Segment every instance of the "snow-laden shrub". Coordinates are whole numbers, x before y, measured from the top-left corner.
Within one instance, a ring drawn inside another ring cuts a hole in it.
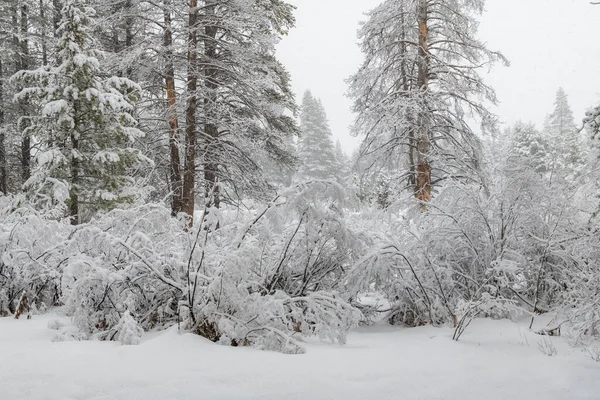
[[[315,336],[344,344],[347,331],[358,323],[359,314],[340,294],[345,270],[351,263],[358,248],[354,234],[346,227],[340,203],[344,193],[333,183],[317,182],[300,185],[280,194],[275,200],[243,221],[229,224],[221,218],[220,229],[213,232],[211,218],[215,211],[208,211],[207,226],[197,233],[195,256],[198,260],[192,268],[193,284],[186,306],[190,310],[186,323],[195,331],[214,341],[224,334],[233,345],[255,343],[264,348],[289,352],[297,346],[290,346],[290,335]]]
[[[59,221],[49,219],[34,210],[20,197],[0,197],[0,314],[15,313],[18,301],[21,295],[25,294],[35,309],[41,309],[58,303],[60,295],[60,279],[63,268],[68,258],[63,251],[64,245],[68,242],[71,227]]]
[[[599,320],[598,295],[600,263],[600,226],[594,212],[598,209],[597,186],[583,178],[575,184],[572,176],[540,174],[521,159],[505,161],[500,169],[491,173],[487,188],[465,183],[446,182],[425,209],[413,201],[400,198],[385,211],[363,209],[352,218],[351,227],[365,237],[368,250],[349,271],[347,280],[350,293],[357,299],[361,293],[377,291],[384,294],[390,305],[388,316],[391,323],[401,323],[412,326],[450,322],[456,326],[455,338],[459,337],[474,317],[511,317],[523,310],[533,314],[557,310],[566,316],[575,336],[582,338],[596,335]]]
[[[362,234],[368,237],[370,249],[349,272],[348,281],[351,293],[356,296],[362,292],[375,290],[384,293],[391,306],[389,317],[390,323],[402,323],[413,326],[451,322],[454,326],[467,324],[474,316],[509,317],[523,307],[538,310],[555,306],[558,302],[565,276],[562,269],[573,265],[572,257],[560,249],[548,245],[550,240],[563,238],[567,233],[565,229],[573,220],[562,212],[565,199],[552,197],[536,180],[535,176],[529,175],[523,180],[499,179],[491,193],[473,185],[447,183],[423,212],[421,206],[416,204],[412,207],[402,204],[403,213],[374,211],[357,216],[353,223],[364,228]],[[561,227],[560,234],[552,227]]]
[[[142,336],[144,331],[133,317],[129,311],[125,311],[123,315],[115,328],[118,333],[117,340],[123,345],[138,345]]]
[[[566,271],[569,277],[562,304],[557,308],[558,314],[562,319],[561,324],[574,345],[582,346],[588,349],[588,352],[593,352],[600,347],[600,220],[594,216],[588,223],[577,230],[573,229],[572,234],[577,234],[577,240],[570,244],[570,251],[576,261],[576,268]]]
[[[238,345],[256,345],[266,349],[295,352],[301,349],[293,336],[314,336],[344,344],[348,330],[357,324],[360,314],[342,294],[345,271],[352,263],[361,247],[355,234],[347,228],[341,205],[344,194],[334,183],[314,182],[289,189],[266,206],[259,206],[245,214],[235,211],[208,209],[197,215],[196,228],[186,233],[180,220],[171,218],[169,210],[160,206],[148,205],[126,210],[115,210],[74,230],[66,248],[70,256],[64,267],[62,279],[63,298],[68,311],[82,331],[106,339],[114,338],[115,330],[127,310],[144,330],[175,323],[216,342]]]
[[[108,332],[116,325],[126,310],[131,312],[146,330],[162,323],[170,324],[176,321],[176,304],[183,291],[179,281],[182,271],[185,237],[181,222],[171,218],[168,210],[159,205],[148,205],[126,210],[115,210],[88,224],[82,225],[74,232],[68,250],[73,255],[65,267],[62,279],[63,297],[68,312],[74,316],[76,324],[87,333]],[[165,276],[172,274],[177,283]]]

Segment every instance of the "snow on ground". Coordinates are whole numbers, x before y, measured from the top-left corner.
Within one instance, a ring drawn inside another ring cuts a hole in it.
[[[0,400],[222,400],[260,399],[265,400],[324,399],[355,400],[453,400],[487,400],[506,399],[551,400],[600,399],[600,365],[587,358],[580,350],[569,347],[562,338],[548,338],[556,347],[558,355],[548,357],[538,349],[538,343],[545,338],[527,331],[526,323],[518,324],[508,321],[477,320],[467,330],[460,342],[451,341],[452,329],[425,327],[412,329],[386,326],[361,328],[350,334],[346,347],[316,342],[307,344],[307,353],[302,355],[286,355],[249,348],[232,348],[214,344],[192,334],[179,334],[175,328],[159,333],[148,334],[139,346],[123,346],[113,342],[86,341],[80,342],[51,342],[57,331],[48,329],[48,323],[59,318],[67,324],[69,319],[51,314],[28,320],[0,319]]]

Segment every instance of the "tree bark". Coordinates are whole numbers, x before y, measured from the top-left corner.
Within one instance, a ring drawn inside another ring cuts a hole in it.
[[[205,25],[204,30],[204,45],[206,60],[204,70],[204,83],[206,90],[206,96],[204,100],[204,104],[206,113],[206,120],[204,124],[203,147],[204,162],[203,166],[205,190],[205,203],[207,208],[213,207],[220,208],[220,192],[218,170],[218,149],[219,131],[216,121],[216,116],[214,111],[217,100],[218,78],[218,72],[213,63],[217,56],[217,48],[216,44],[218,31],[217,25],[213,22]],[[212,0],[207,7],[207,14],[214,13],[216,5]]]
[[[197,84],[198,78],[197,47],[197,18],[198,14],[197,5],[197,0],[189,0],[188,31],[188,63],[187,96],[185,141],[185,161],[183,181],[182,206],[182,211],[188,215],[188,228],[192,227],[193,223],[195,204],[195,171],[196,167],[197,123],[196,115],[197,103]]]
[[[408,51],[406,41],[406,19],[404,5],[401,5],[400,12],[400,23],[403,28],[401,32],[400,51],[401,57],[400,72],[402,79],[401,85],[402,95],[405,96],[410,90],[412,83],[409,83],[408,76],[409,70],[406,59]],[[414,187],[417,183],[415,159],[416,159],[416,152],[415,131],[414,126],[409,126],[408,131],[408,140],[409,146],[408,150],[409,162],[409,168],[408,185]],[[406,117],[410,124],[413,120],[412,115],[408,114]]]
[[[57,38],[58,36],[57,31],[60,25],[60,23],[62,16],[62,5],[61,0],[52,0],[53,7],[54,11],[53,16],[53,23],[54,37]]]
[[[20,102],[20,112],[21,116],[19,129],[22,133],[21,150],[21,154],[22,182],[24,183],[30,178],[31,172],[31,138],[27,128],[29,125],[28,108],[24,102]],[[28,9],[26,5],[22,5],[21,9],[20,30],[21,37],[20,42],[20,58],[20,69],[25,70],[29,69],[29,45],[27,37],[28,37]]]
[[[175,216],[182,211],[182,187],[181,164],[179,149],[180,136],[176,105],[175,73],[174,72],[173,57],[172,22],[170,12],[168,8],[169,4],[169,0],[164,0],[164,34],[163,38],[165,65],[165,78],[167,101],[168,108],[167,113],[167,117],[169,125],[170,173],[170,180],[172,197],[171,206],[171,215]]]
[[[41,35],[42,57],[42,65],[48,65],[47,46],[47,39],[46,24],[46,20],[44,0],[39,0],[40,13]]]
[[[419,32],[419,48],[418,85],[422,96],[421,103],[422,109],[418,119],[416,140],[417,154],[417,165],[416,172],[417,176],[415,188],[415,197],[420,201],[424,203],[430,202],[431,198],[431,167],[429,159],[430,147],[430,133],[426,113],[426,97],[428,89],[430,56],[429,51],[428,37],[429,33],[428,26],[428,0],[421,0],[419,4],[418,22]]]
[[[124,7],[126,15],[125,22],[125,46],[126,52],[133,47],[134,35],[133,31],[134,19],[132,15],[132,7],[131,0],[127,0]],[[125,76],[129,79],[133,79],[133,70],[131,66],[132,65],[128,65],[125,72]]]
[[[80,208],[78,192],[79,190],[79,160],[71,154],[70,168],[71,180],[70,178],[69,197],[69,216],[71,225],[78,225],[80,221]],[[71,135],[71,152],[79,150],[79,140],[74,132]]]

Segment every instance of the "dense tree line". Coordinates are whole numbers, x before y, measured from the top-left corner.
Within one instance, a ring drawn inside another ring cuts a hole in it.
[[[348,158],[334,141],[323,103],[308,91],[297,106],[286,69],[276,58],[275,43],[294,26],[293,7],[281,0],[0,0],[0,192],[0,315],[19,315],[26,305],[33,311],[61,305],[81,330],[73,339],[95,338],[135,343],[143,331],[176,325],[214,341],[235,346],[251,345],[293,353],[303,351],[297,336],[316,336],[343,344],[350,328],[384,318],[392,324],[453,326],[457,341],[475,317],[508,318],[520,314],[556,313],[556,327],[568,328],[577,344],[598,343],[600,316],[600,238],[598,170],[599,108],[590,109],[581,128],[569,106],[567,93],[560,88],[542,128],[522,121],[502,131],[489,107],[497,101],[494,91],[482,80],[481,68],[507,60],[477,39],[477,17],[483,10],[483,0],[386,0],[368,14],[358,36],[365,61],[347,83],[357,117],[352,130],[364,139],[357,152]],[[473,117],[482,125],[481,135],[473,127]]]

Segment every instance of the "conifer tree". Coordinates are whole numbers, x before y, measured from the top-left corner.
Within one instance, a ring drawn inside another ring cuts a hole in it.
[[[325,111],[321,101],[313,97],[309,90],[304,95],[301,108],[300,123],[301,137],[299,143],[299,154],[301,165],[298,174],[299,178],[304,179],[332,179],[336,177],[337,171],[337,162],[334,148],[332,140],[332,134],[329,127]]]
[[[493,89],[484,83],[479,73],[480,68],[498,61],[506,61],[500,53],[489,50],[476,36],[478,23],[474,17],[484,10],[484,0],[463,1],[455,0],[386,0],[368,14],[368,19],[358,34],[365,60],[357,73],[349,79],[350,95],[354,102],[354,110],[358,115],[354,128],[355,134],[364,136],[360,154],[374,158],[372,172],[376,175],[383,163],[397,163],[401,168],[394,179],[399,182],[407,180],[417,200],[423,204],[430,201],[434,184],[450,178],[477,179],[480,173],[481,143],[466,120],[472,116],[480,119],[485,130],[495,129],[495,116],[489,112],[485,101],[493,103],[497,100]]]
[[[341,144],[339,140],[337,140],[335,146],[336,173],[337,178],[342,182],[347,182],[350,176],[349,159],[347,155],[342,148]]]
[[[93,35],[95,13],[86,0],[65,0],[58,32],[59,39],[56,50],[56,60],[53,65],[15,74],[12,79],[26,86],[15,98],[20,101],[28,101],[37,105],[40,111],[33,119],[31,129],[41,146],[36,158],[37,164],[33,174],[26,184],[34,194],[46,193],[49,198],[56,195],[53,184],[60,183],[69,190],[64,197],[71,223],[76,224],[93,212],[102,209],[109,209],[120,203],[131,201],[132,193],[126,190],[133,181],[127,170],[145,159],[131,144],[144,134],[135,127],[137,121],[132,117],[134,96],[139,92],[139,87],[128,79],[116,77],[105,78],[99,66],[97,45]]]
[[[198,104],[202,111],[197,118],[198,130],[199,183],[204,186],[204,204],[218,209],[222,198],[238,198],[242,193],[249,197],[264,197],[269,187],[258,163],[259,159],[254,154],[260,152],[279,163],[286,164],[293,163],[293,158],[285,149],[286,140],[297,133],[297,126],[289,114],[295,114],[296,107],[290,87],[290,78],[284,67],[276,58],[274,45],[294,25],[293,6],[281,0],[260,1],[256,0],[241,0],[232,2],[221,0],[206,0],[199,9],[197,20],[200,62],[197,67],[200,79]]]
[[[518,157],[527,165],[537,172],[542,173],[546,172],[548,168],[548,143],[537,129],[534,124],[530,123],[517,122],[509,131],[512,147],[510,154]]]
[[[583,160],[582,151],[578,130],[575,122],[572,110],[569,104],[567,95],[563,88],[559,88],[556,94],[553,111],[547,118],[545,130],[551,144],[550,153],[551,160],[555,168],[568,168],[572,169],[580,166]]]
[[[600,136],[600,105],[586,112],[584,120],[584,125],[588,128],[592,135],[592,139],[596,139],[596,138],[600,139],[599,134]]]

